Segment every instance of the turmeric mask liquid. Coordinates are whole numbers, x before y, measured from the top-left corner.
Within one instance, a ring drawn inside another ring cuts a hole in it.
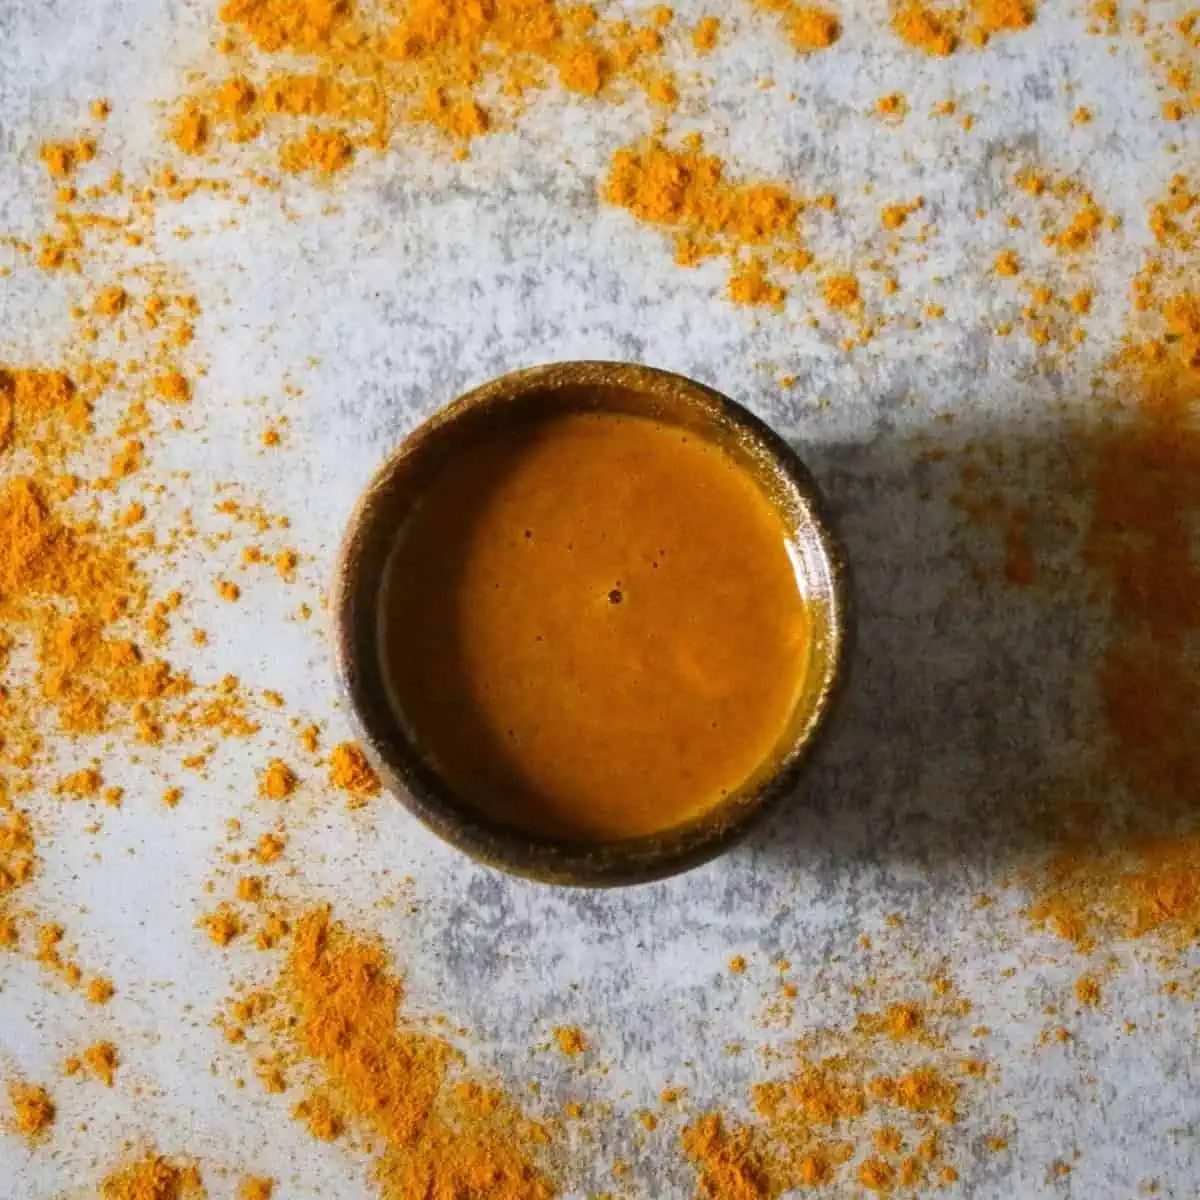
[[[586,412],[535,418],[484,435],[456,454],[428,486],[397,538],[382,599],[383,656],[393,701],[427,760],[462,800],[496,819],[531,833],[605,842],[662,832],[710,810],[772,758],[785,734],[804,678],[809,645],[807,612],[789,553],[786,524],[759,484],[723,450],[686,431],[638,416]]]

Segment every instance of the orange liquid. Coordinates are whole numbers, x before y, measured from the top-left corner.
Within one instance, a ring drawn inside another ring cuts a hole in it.
[[[743,783],[776,751],[793,711],[807,661],[809,620],[788,550],[784,521],[759,485],[726,452],[692,434],[639,417],[578,412],[542,419],[491,433],[459,453],[434,480],[399,536],[383,601],[384,656],[396,706],[432,764],[463,801],[529,832],[591,840],[612,840],[660,832],[705,813]]]

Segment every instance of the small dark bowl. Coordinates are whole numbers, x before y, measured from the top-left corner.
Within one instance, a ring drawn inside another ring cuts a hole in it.
[[[698,866],[728,849],[792,790],[839,690],[850,644],[850,587],[846,563],[825,516],[823,502],[812,476],[788,444],[738,403],[688,378],[632,363],[570,362],[517,371],[479,387],[446,406],[413,432],[382,466],[356,507],[342,548],[334,585],[333,606],[340,675],[363,747],[387,787],[434,833],[480,862],[527,878],[567,885],[608,886],[647,882]],[[812,617],[812,656],[807,681],[783,745],[743,787],[697,819],[655,835],[611,842],[575,841],[536,836],[493,820],[453,794],[421,751],[390,699],[382,664],[380,598],[390,556],[405,516],[450,454],[489,428],[550,411],[608,411],[647,417],[690,430],[725,449],[764,487],[792,532],[794,561]]]

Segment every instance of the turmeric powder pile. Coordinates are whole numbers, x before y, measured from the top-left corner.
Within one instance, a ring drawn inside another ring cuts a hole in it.
[[[194,1165],[180,1165],[159,1155],[151,1154],[124,1168],[118,1169],[104,1178],[99,1188],[103,1200],[203,1200],[205,1194],[199,1170]]]
[[[766,279],[765,255],[785,269],[803,269],[812,260],[804,246],[798,222],[804,203],[787,189],[773,183],[737,183],[726,179],[724,165],[718,157],[705,153],[700,135],[691,135],[677,151],[655,138],[640,146],[622,148],[614,155],[604,190],[605,199],[643,221],[662,227],[673,236],[676,263],[692,267],[707,258],[724,257],[733,263],[729,294],[741,303],[779,305],[787,292]],[[753,252],[747,261],[741,256]]]
[[[228,218],[285,172],[321,177],[322,196],[375,155],[400,147],[396,174],[410,176],[418,147],[449,145],[459,157],[535,105],[576,118],[628,102],[596,143],[609,163],[600,198],[669,238],[681,267],[717,259],[726,297],[795,330],[801,274],[814,264],[810,323],[865,321],[881,272],[867,239],[916,240],[910,189],[853,196],[803,199],[796,181],[755,180],[684,132],[705,114],[706,72],[737,56],[746,25],[777,30],[779,60],[802,81],[861,49],[862,21],[845,6],[761,0],[686,27],[667,6],[622,9],[546,0],[224,0],[217,13],[218,55],[170,108],[162,129],[169,160],[125,176],[101,129],[114,106],[95,99],[79,131],[57,131],[37,156],[44,223],[3,249],[70,304],[60,356],[0,367],[0,947],[23,954],[48,998],[64,991],[96,1023],[116,1021],[125,1000],[139,1006],[146,980],[81,933],[85,922],[39,883],[62,878],[64,838],[100,870],[140,870],[140,849],[102,833],[137,813],[221,837],[208,912],[184,909],[181,931],[218,971],[238,972],[261,950],[278,972],[241,985],[222,1020],[230,1056],[248,1055],[245,1082],[323,1142],[369,1155],[374,1186],[393,1200],[540,1200],[574,1187],[581,1162],[602,1152],[541,1114],[551,1101],[515,1095],[470,1064],[455,1035],[411,1012],[402,980],[378,944],[312,906],[311,811],[332,823],[382,790],[361,747],[295,713],[283,739],[263,730],[286,701],[228,674],[182,669],[184,647],[221,661],[221,630],[194,628],[188,589],[164,587],[158,571],[191,553],[230,622],[262,613],[256,587],[281,587],[324,560],[250,499],[202,494],[163,445],[235,402],[206,338],[227,336],[229,313],[204,313],[160,241],[202,233],[192,199],[228,199]],[[1081,528],[1082,558],[1110,627],[1096,679],[1104,737],[1096,776],[1121,793],[1122,807],[1055,820],[1056,849],[1035,880],[1031,916],[1084,949],[1106,938],[1149,935],[1190,947],[1200,933],[1200,839],[1190,793],[1200,771],[1195,554],[1200,305],[1194,284],[1197,202],[1191,184],[1177,179],[1151,216],[1158,249],[1135,284],[1136,323],[1112,374],[1122,393],[1086,467],[1091,501]],[[951,1048],[966,1039],[947,1014],[901,988],[794,1048],[749,1089],[693,1108],[683,1087],[663,1092],[663,1115],[640,1111],[638,1137],[659,1130],[661,1149],[714,1200],[760,1200],[796,1188],[925,1192],[954,1182],[972,1149],[964,1128],[992,1068]],[[984,286],[1019,294],[1030,336],[1042,346],[1060,338],[1047,313],[1088,313],[1095,265],[1118,228],[1106,195],[1039,171],[1024,191],[1045,218],[1032,248],[985,247]],[[890,12],[900,57],[936,74],[940,59],[1003,36],[1015,50],[1038,16],[1030,0],[899,1]],[[96,1027],[55,1050],[80,1091],[114,1104],[148,1094],[144,1042]],[[546,1012],[543,1060],[587,1094],[552,1103],[581,1127],[602,1086],[607,1031]],[[109,1200],[181,1200],[204,1193],[199,1166],[151,1153],[113,1169],[97,1186]],[[1196,21],[1174,21],[1174,51],[1153,66],[1165,86],[1160,116],[1181,132],[1197,104],[1185,50],[1195,45]],[[29,1156],[71,1135],[49,1090],[13,1083],[8,1126],[29,1138]],[[1004,577],[1027,588],[1043,577],[1028,507],[1006,513]],[[294,439],[285,416],[255,414],[252,450],[285,472]],[[232,801],[205,779],[228,738],[255,739]],[[920,124],[916,89],[885,94],[874,106],[893,142]],[[217,1168],[224,1191],[259,1200],[288,1187],[237,1161]],[[1085,975],[1073,994],[1100,1021],[1114,992]],[[787,1022],[805,1012],[809,984],[784,983],[777,1003]],[[743,985],[756,959],[736,955],[721,984]],[[903,80],[875,79],[852,111]],[[949,310],[923,296],[921,312],[932,320]],[[818,93],[796,83],[796,113]],[[814,122],[813,141],[834,142],[835,131]]]
[[[432,127],[465,152],[472,140],[503,124],[507,112],[523,94],[555,85],[583,97],[604,97],[634,86],[669,111],[679,99],[671,74],[659,65],[664,43],[660,21],[601,20],[593,8],[550,0],[495,0],[485,5],[464,5],[447,0],[413,0],[404,4],[384,4],[379,14],[350,3],[333,5],[321,0],[229,0],[218,10],[228,32],[222,47],[235,71],[182,102],[171,135],[185,153],[200,154],[219,142],[250,143],[274,131],[284,131],[279,164],[287,171],[332,173],[348,165],[359,147],[385,151],[404,127]],[[296,54],[308,61],[301,68],[294,65]]]
[[[909,1001],[892,1003],[881,1013],[862,1013],[850,1032],[824,1031],[817,1040],[832,1041],[835,1052],[822,1055],[802,1050],[792,1075],[754,1085],[749,1096],[755,1119],[745,1122],[711,1111],[688,1123],[682,1134],[683,1148],[696,1168],[701,1193],[713,1200],[773,1200],[795,1189],[860,1186],[872,1191],[943,1186],[959,1177],[950,1159],[962,1104],[987,1069],[975,1059],[953,1059],[930,1032],[937,1008]],[[882,1069],[888,1060],[896,1063],[895,1070]]]
[[[503,1093],[466,1069],[461,1053],[442,1037],[407,1026],[403,1009],[404,990],[380,949],[335,922],[327,909],[317,909],[297,917],[277,984],[270,990],[256,992],[233,1005],[258,1055],[296,1064],[296,1080],[308,1079],[304,1097],[294,1105],[294,1113],[318,1136],[333,1140],[356,1129],[378,1135],[383,1143],[372,1170],[384,1196],[401,1200],[419,1196],[486,1196],[490,1200],[548,1200],[556,1192],[539,1161],[550,1135],[544,1127],[524,1117]]]

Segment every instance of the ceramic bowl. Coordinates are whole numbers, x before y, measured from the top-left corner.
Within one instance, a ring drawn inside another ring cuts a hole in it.
[[[564,885],[609,886],[647,882],[692,868],[726,851],[793,790],[841,688],[850,648],[851,592],[846,561],[832,531],[816,483],[794,450],[757,417],[729,398],[688,378],[637,364],[577,361],[532,368],[500,377],[451,402],[409,435],[378,471],[352,514],[337,568],[332,605],[339,672],[361,744],[386,787],[435,834],[478,861],[519,876]],[[686,429],[719,445],[761,483],[791,533],[793,562],[811,615],[812,650],[809,670],[782,747],[754,780],[691,822],[654,835],[610,842],[574,841],[534,835],[493,820],[453,794],[415,741],[390,696],[382,660],[380,600],[390,556],[408,512],[455,449],[501,424],[570,411],[605,411],[646,417]]]

